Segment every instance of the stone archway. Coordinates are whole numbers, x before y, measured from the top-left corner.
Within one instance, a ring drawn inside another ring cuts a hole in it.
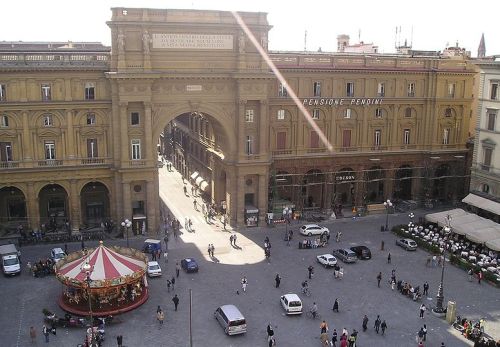
[[[100,182],[89,182],[83,186],[80,192],[81,204],[81,223],[88,228],[96,227],[100,227],[102,223],[108,222],[111,218],[110,207],[110,193],[106,185]]]
[[[434,172],[433,185],[433,197],[443,202],[450,202],[452,194],[450,191],[450,184],[449,186],[451,170],[449,164],[442,164],[436,168]]]
[[[325,182],[325,175],[321,170],[317,169],[312,169],[307,172],[303,177],[302,182],[302,201],[304,210],[309,209],[317,209],[324,208],[323,203],[323,198]]]
[[[7,186],[0,189],[0,225],[4,228],[11,230],[17,228],[19,225],[28,226],[28,219],[26,201],[26,197],[20,189],[14,186]]]
[[[42,230],[47,231],[55,231],[66,223],[69,219],[69,209],[68,194],[65,188],[58,184],[48,184],[41,188],[38,195],[39,205],[40,221],[42,225]]]
[[[413,168],[408,165],[403,165],[397,169],[395,176],[394,194],[393,195],[395,199],[411,200],[412,198]]]
[[[379,166],[374,166],[366,171],[366,189],[367,195],[366,199],[367,203],[380,203],[384,201],[384,187],[385,173],[383,169]]]

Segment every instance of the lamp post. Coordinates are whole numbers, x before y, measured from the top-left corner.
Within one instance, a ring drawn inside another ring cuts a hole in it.
[[[386,209],[386,218],[385,231],[388,231],[388,225],[389,211],[392,206],[393,206],[392,202],[388,199],[383,203]]]
[[[436,297],[436,306],[432,310],[434,314],[441,316],[446,313],[446,308],[443,307],[444,298],[443,287],[444,273],[445,265],[445,261],[446,243],[443,248],[442,255],[443,258],[442,263],[442,267],[440,283]],[[451,223],[452,217],[448,214],[445,218],[446,225],[443,229],[448,236],[451,232]]]
[[[413,219],[415,216],[413,212],[410,212],[408,216],[410,219],[410,221],[408,225],[409,227],[409,231],[412,232],[414,227]]]
[[[127,219],[125,219],[120,225],[126,229],[126,233],[127,249],[129,246],[129,228],[131,227],[132,223]]]
[[[85,281],[87,285],[86,288],[87,293],[87,297],[89,308],[91,337],[90,345],[91,347],[96,346],[95,343],[95,338],[93,326],[93,315],[91,299],[91,295],[90,289],[92,280],[91,277],[92,270],[93,270],[91,265],[90,265],[87,260],[84,265],[82,267],[82,272],[84,272],[86,277],[85,276]]]

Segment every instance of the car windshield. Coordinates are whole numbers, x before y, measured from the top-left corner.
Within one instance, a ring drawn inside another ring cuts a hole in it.
[[[151,270],[158,270],[159,269],[159,265],[150,265],[149,268]]]
[[[60,259],[64,257],[64,253],[56,253],[54,256],[55,259]]]
[[[4,260],[4,266],[9,266],[18,264],[17,258],[12,258],[14,259],[8,259]]]
[[[229,322],[229,326],[237,326],[242,325],[246,323],[244,319],[237,319],[239,320],[234,320]]]
[[[301,302],[297,301],[290,301],[288,305],[290,307],[299,307],[301,306]]]

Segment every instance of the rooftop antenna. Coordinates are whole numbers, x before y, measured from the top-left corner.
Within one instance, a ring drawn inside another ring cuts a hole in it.
[[[398,29],[396,25],[395,32],[395,39],[394,37],[395,41],[394,42],[395,48],[397,48],[397,41]]]
[[[410,44],[410,48],[412,48],[413,44],[413,26],[412,24],[411,31],[411,35]]]
[[[361,43],[361,29],[358,29],[358,43]]]
[[[307,30],[305,30],[304,37],[304,51],[307,51]]]

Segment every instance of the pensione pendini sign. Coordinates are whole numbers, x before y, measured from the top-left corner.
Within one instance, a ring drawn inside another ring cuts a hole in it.
[[[360,106],[381,105],[384,99],[380,98],[306,98],[302,100],[304,106],[333,106],[331,107],[338,106]]]

